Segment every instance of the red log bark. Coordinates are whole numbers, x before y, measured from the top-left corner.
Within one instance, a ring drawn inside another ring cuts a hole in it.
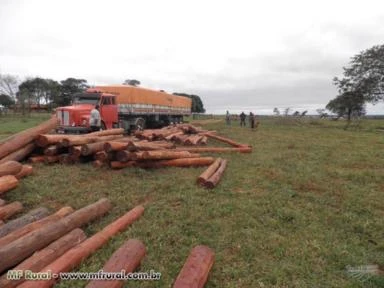
[[[205,182],[205,186],[208,188],[213,189],[219,182],[226,168],[227,164],[227,160],[223,159],[225,160],[222,160],[219,167],[213,175]]]
[[[14,176],[18,179],[20,179],[27,176],[31,175],[33,172],[33,167],[29,165],[23,165],[21,171],[17,174]]]
[[[112,237],[118,233],[124,230],[144,213],[144,206],[138,206],[133,209],[107,226],[102,230],[83,242],[68,251],[40,271],[43,272],[50,271],[53,273],[67,272],[72,270],[75,267],[79,265],[82,261],[101,247]],[[49,279],[51,280],[35,281],[27,281],[20,285],[19,288],[34,287],[42,288],[47,287],[52,287],[57,279]]]
[[[222,142],[226,143],[235,147],[249,147],[248,145],[242,144],[234,141],[228,138],[221,136],[209,133],[205,133],[204,135],[211,138],[215,139]]]
[[[182,158],[190,158],[193,156],[190,152],[186,151],[179,151],[165,150],[161,150],[159,151],[144,151],[142,157],[142,159],[147,160],[166,160]],[[134,160],[136,159],[131,159]]]
[[[51,223],[4,246],[0,246],[0,273],[8,268],[12,267],[31,255],[36,251],[41,249],[66,234],[70,231],[83,225],[101,216],[106,213],[111,209],[111,205],[108,199],[102,199],[95,203],[78,210],[67,216],[53,223]]]
[[[1,176],[10,175],[15,175],[19,173],[22,169],[22,164],[18,162],[14,161],[7,161],[7,162],[0,164],[0,178]]]
[[[135,239],[130,239],[123,244],[111,257],[101,269],[105,272],[109,272],[116,273],[124,270],[125,273],[134,272],[137,267],[139,266],[141,261],[144,257],[146,253],[146,249],[144,244],[140,241]],[[124,280],[119,281],[114,279],[113,281],[107,280],[104,281],[100,280],[92,280],[85,288],[121,288],[124,284]]]
[[[20,202],[16,201],[6,205],[0,207],[0,220],[4,220],[22,211],[23,210],[23,206]]]
[[[42,269],[47,265],[65,253],[65,252],[84,241],[86,237],[85,233],[81,229],[77,228],[52,243],[43,249],[35,253],[15,267],[14,266],[13,270],[20,270],[24,271],[28,270],[34,272],[38,272]],[[0,287],[5,288],[12,288],[16,287],[24,282],[24,277],[19,280],[9,279],[5,273],[4,275],[0,277]]]
[[[21,132],[16,134],[7,141],[0,145],[0,159],[24,147],[31,142],[40,134],[45,133],[55,128],[57,124],[57,119],[58,118],[54,117],[47,121],[46,121],[35,127]]]
[[[173,288],[203,288],[208,278],[209,273],[214,263],[215,257],[214,253],[209,247],[200,245],[193,248],[185,263],[176,280],[173,285]]]
[[[21,161],[25,159],[28,155],[30,155],[35,148],[37,146],[33,143],[29,143],[23,147],[11,153],[4,157],[0,160],[0,163],[3,163],[9,161]]]
[[[139,162],[136,163],[136,166],[143,168],[150,168],[171,167],[192,167],[207,166],[213,163],[214,162],[214,158],[210,157],[202,157],[198,158],[184,158],[168,160],[153,161]]]
[[[229,153],[233,152],[246,153],[251,153],[252,151],[252,147],[236,147],[238,148],[232,147],[183,147],[181,148],[175,148],[176,151],[188,151],[194,153],[205,153],[209,152],[216,153],[224,153],[229,152]]]
[[[199,185],[204,185],[209,178],[214,174],[219,167],[222,160],[221,158],[217,158],[214,163],[213,163],[199,176],[197,181]]]
[[[0,195],[4,193],[17,187],[19,182],[17,178],[15,176],[11,175],[6,175],[8,176],[4,176],[0,177]]]
[[[37,155],[39,156],[35,156],[29,157],[28,161],[31,163],[41,163],[45,162],[45,156],[41,155]]]

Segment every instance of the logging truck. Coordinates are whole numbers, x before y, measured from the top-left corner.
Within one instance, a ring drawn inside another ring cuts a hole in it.
[[[90,131],[89,120],[91,110],[98,104],[101,117],[101,129],[124,128],[127,132],[138,129],[143,129],[146,127],[159,127],[167,125],[171,123],[181,123],[183,120],[183,116],[190,115],[191,111],[192,102],[190,98],[169,94],[165,92],[152,90],[144,88],[126,85],[116,85],[112,86],[99,86],[87,89],[85,92],[73,95],[72,106],[60,107],[56,109],[56,114],[59,121],[59,125],[57,131],[60,133],[87,133]]]

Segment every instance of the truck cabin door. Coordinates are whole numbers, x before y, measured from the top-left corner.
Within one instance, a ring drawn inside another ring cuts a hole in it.
[[[102,95],[102,97],[100,101],[100,112],[102,121],[104,122],[107,129],[110,129],[114,127],[113,125],[118,123],[118,114],[115,96],[108,96]]]

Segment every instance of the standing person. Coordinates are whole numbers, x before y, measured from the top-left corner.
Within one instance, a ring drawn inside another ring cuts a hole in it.
[[[249,118],[251,129],[254,129],[255,127],[255,116],[251,111],[249,117]]]
[[[231,116],[228,110],[226,112],[226,124],[229,125],[231,124]]]
[[[97,131],[99,131],[101,126],[101,118],[99,110],[99,106],[97,103],[94,108],[94,109],[91,110],[89,123],[92,132]]]
[[[243,111],[240,115],[240,126],[244,126],[242,125],[246,126],[246,121],[245,123],[246,117],[246,116],[244,112]]]

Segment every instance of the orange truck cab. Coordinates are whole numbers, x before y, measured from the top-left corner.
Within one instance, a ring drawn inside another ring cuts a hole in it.
[[[83,93],[73,95],[72,104],[71,106],[60,107],[56,109],[56,114],[59,121],[59,126],[57,130],[60,133],[86,133],[90,132],[89,120],[91,111],[98,103],[101,119],[101,129],[124,128],[127,132],[137,129],[143,129],[146,127],[157,127],[182,122],[185,115],[190,115],[192,102],[190,98],[169,94],[164,92],[126,85],[115,85],[113,86],[100,86],[88,89]]]

